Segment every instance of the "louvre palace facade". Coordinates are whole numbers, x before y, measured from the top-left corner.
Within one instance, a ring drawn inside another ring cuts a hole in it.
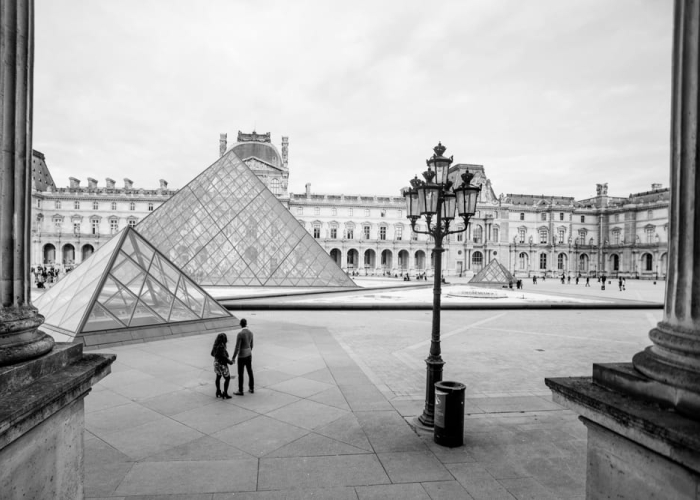
[[[523,194],[496,194],[482,165],[456,164],[453,169],[469,169],[475,176],[472,182],[482,186],[478,209],[465,232],[451,235],[445,245],[442,273],[447,276],[471,276],[495,258],[516,277],[576,275],[593,276],[602,274],[647,279],[663,278],[666,273],[669,190],[655,183],[649,191],[618,197],[608,195],[608,184],[598,184],[595,197],[577,201],[573,197]],[[397,187],[397,195],[378,196],[374,195],[317,194],[308,183],[304,193],[289,193],[288,188],[289,173],[288,138],[282,136],[281,151],[272,144],[271,134],[239,133],[235,144],[228,147],[226,133],[220,136],[219,157],[232,149],[327,252],[340,268],[352,275],[432,275],[432,241],[425,235],[412,232],[404,200]],[[134,226],[175,194],[162,179],[157,189],[136,188],[130,178],[117,188],[115,180],[107,179],[104,185],[89,177],[85,186],[80,179],[70,178],[68,187],[56,188],[42,153],[35,152],[33,189],[32,266],[51,266],[64,270],[78,264],[125,226]]]

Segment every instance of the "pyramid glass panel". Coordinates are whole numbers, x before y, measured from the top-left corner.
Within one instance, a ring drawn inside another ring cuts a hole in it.
[[[231,150],[213,164],[138,224],[138,232],[175,264],[191,276],[200,285],[215,286],[293,286],[303,277],[307,286],[326,286],[355,287],[354,283],[338,266],[296,219],[266,187],[262,181]],[[176,289],[154,270],[153,275],[173,293]],[[318,265],[308,268],[315,261]]]
[[[94,303],[83,330],[85,332],[123,328],[125,325],[120,322],[98,303]]]
[[[68,275],[34,302],[45,317],[45,323],[49,326],[78,335],[141,326],[157,325],[168,322],[199,321],[208,318],[235,318],[179,270],[133,229],[128,228],[110,240],[111,244],[103,246],[73,272]]]

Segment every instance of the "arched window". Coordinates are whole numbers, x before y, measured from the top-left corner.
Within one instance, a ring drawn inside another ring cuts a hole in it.
[[[653,271],[653,256],[648,253],[644,255],[644,265],[645,271]]]
[[[481,252],[477,251],[472,254],[472,269],[474,273],[478,273],[481,269],[483,266],[483,256]]]
[[[613,255],[612,256],[612,265],[613,271],[619,271],[619,255],[615,254]]]
[[[528,256],[526,252],[521,252],[519,255],[519,269],[523,270],[527,269]]]
[[[541,270],[546,270],[547,268],[547,256],[545,253],[541,253],[543,254],[540,254],[540,266],[539,266]]]
[[[474,228],[473,233],[473,239],[474,243],[482,243],[483,233],[483,231],[482,226],[478,225],[477,224]]]
[[[272,178],[270,182],[270,191],[276,196],[282,195],[282,191],[280,182],[278,178]]]

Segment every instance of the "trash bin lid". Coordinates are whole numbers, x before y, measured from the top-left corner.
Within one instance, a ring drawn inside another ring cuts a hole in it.
[[[466,389],[465,385],[459,382],[453,381],[441,381],[435,383],[435,388],[440,390],[444,392],[455,392],[462,391]]]

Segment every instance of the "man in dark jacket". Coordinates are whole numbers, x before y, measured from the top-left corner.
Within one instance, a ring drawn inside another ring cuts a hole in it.
[[[243,397],[243,380],[244,368],[246,369],[249,380],[249,392],[254,394],[254,379],[252,366],[253,333],[247,327],[247,319],[241,319],[240,323],[242,330],[238,333],[234,352],[232,356],[234,363],[238,355],[238,377],[239,391],[233,394]]]

